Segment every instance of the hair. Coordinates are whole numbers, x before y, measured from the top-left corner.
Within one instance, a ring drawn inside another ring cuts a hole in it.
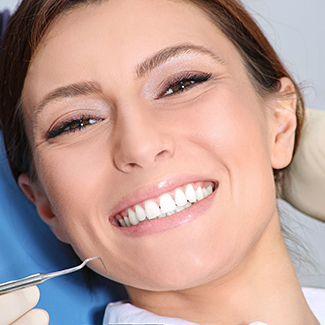
[[[59,15],[78,6],[95,4],[108,0],[24,0],[10,20],[4,39],[0,64],[0,126],[2,130],[7,155],[12,173],[16,181],[21,173],[27,173],[31,179],[38,177],[34,168],[32,151],[26,135],[22,110],[21,95],[25,79],[31,59],[42,39],[51,25]],[[258,94],[263,97],[280,93],[280,80],[283,76],[291,79],[294,85],[297,100],[296,109],[297,122],[295,148],[293,154],[295,153],[302,127],[304,116],[304,103],[300,90],[257,24],[244,7],[240,0],[186,0],[203,10],[211,20],[228,38],[236,47],[240,53],[250,79]],[[284,177],[285,169],[273,171],[277,190],[281,189]]]

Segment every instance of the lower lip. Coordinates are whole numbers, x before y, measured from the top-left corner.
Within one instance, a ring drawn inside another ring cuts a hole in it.
[[[166,231],[178,227],[183,226],[195,219],[203,215],[210,208],[212,204],[217,191],[217,187],[214,192],[210,195],[184,210],[167,217],[158,218],[141,222],[134,226],[125,227],[115,226],[117,230],[127,236],[136,237],[155,234]]]

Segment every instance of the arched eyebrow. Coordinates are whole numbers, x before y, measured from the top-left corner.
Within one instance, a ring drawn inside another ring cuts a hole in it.
[[[156,68],[162,65],[173,58],[187,53],[202,54],[207,55],[214,61],[219,64],[225,65],[225,60],[221,58],[211,51],[205,47],[192,44],[182,44],[174,46],[165,48],[158,52],[152,56],[146,59],[141,63],[137,65],[136,70],[136,77],[140,79]]]
[[[46,95],[42,100],[37,106],[34,115],[36,119],[38,115],[43,109],[47,104],[58,99],[71,98],[73,97],[84,96],[91,94],[102,94],[103,92],[98,82],[92,81],[86,81],[84,82],[76,83],[61,87],[55,89]]]

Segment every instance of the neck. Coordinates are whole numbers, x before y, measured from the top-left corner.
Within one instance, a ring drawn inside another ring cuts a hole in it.
[[[180,318],[203,325],[211,324],[230,325],[246,325],[258,320],[270,325],[275,324],[300,325],[306,324],[315,325],[319,324],[309,308],[304,297],[289,256],[281,233],[278,215],[276,215],[263,235],[243,261],[234,269],[223,277],[190,289],[176,291],[160,292],[147,291],[130,287],[127,288],[132,304],[160,315]]]

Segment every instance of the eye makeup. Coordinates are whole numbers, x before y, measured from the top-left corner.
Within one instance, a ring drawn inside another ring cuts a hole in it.
[[[47,139],[52,139],[58,136],[68,133],[73,132],[80,131],[92,125],[100,122],[104,120],[102,119],[95,118],[89,115],[84,115],[84,114],[79,117],[73,117],[68,120],[60,122],[59,125],[53,127],[52,129],[48,130],[46,135]]]
[[[161,88],[163,89],[158,95],[157,99],[178,94],[182,92],[187,91],[196,86],[207,81],[212,77],[212,73],[208,73],[195,71],[185,71],[169,78],[163,83]]]

